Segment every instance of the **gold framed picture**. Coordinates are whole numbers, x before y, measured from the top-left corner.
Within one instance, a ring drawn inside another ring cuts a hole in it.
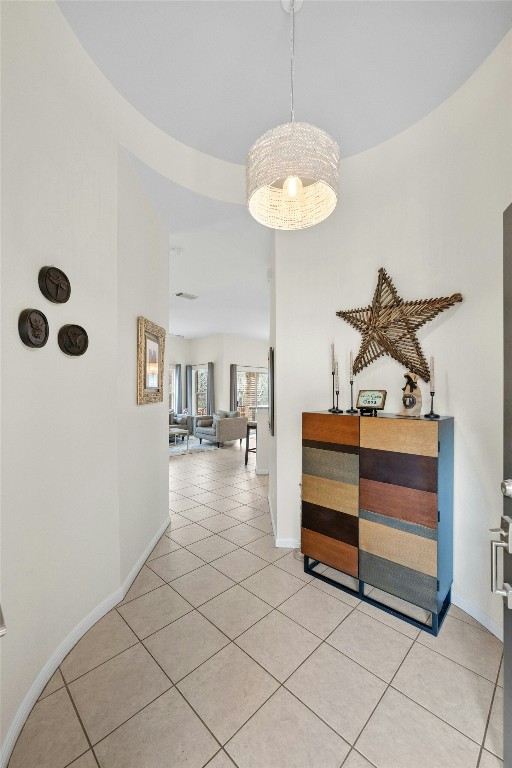
[[[384,409],[387,391],[385,390],[360,390],[358,396],[356,407],[358,409],[363,409],[382,410]]]
[[[163,401],[163,377],[165,342],[165,329],[139,315],[138,320],[138,333],[137,374],[138,381],[137,390],[137,404],[157,403]]]

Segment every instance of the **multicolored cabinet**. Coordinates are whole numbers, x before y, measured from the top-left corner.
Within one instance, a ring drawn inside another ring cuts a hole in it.
[[[303,413],[302,548],[305,557],[305,570],[420,627],[436,635],[449,605],[453,570],[453,418],[410,420],[383,414],[376,418],[315,413]],[[420,621],[404,612],[398,600],[399,608],[383,605],[371,597],[370,586],[425,610],[426,622]],[[358,580],[357,590],[333,580],[315,570],[320,562]]]

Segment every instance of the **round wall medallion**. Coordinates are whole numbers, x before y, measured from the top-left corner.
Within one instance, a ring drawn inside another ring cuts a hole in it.
[[[40,270],[38,278],[39,287],[44,296],[50,301],[54,303],[66,303],[70,297],[71,291],[70,283],[67,277],[63,271],[53,266],[46,266]]]
[[[42,347],[47,343],[49,332],[49,327],[47,318],[42,312],[36,309],[29,308],[22,311],[19,316],[18,325],[19,332],[21,339],[25,345],[34,348]]]
[[[69,324],[64,326],[59,330],[58,337],[58,343],[60,348],[65,354],[73,356],[79,356],[85,353],[88,347],[88,335],[84,328],[78,325]]]

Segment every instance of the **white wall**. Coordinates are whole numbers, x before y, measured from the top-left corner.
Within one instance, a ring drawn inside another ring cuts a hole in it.
[[[168,234],[145,195],[140,182],[123,154],[119,158],[117,277],[117,339],[118,379],[117,383],[118,425],[118,483],[119,495],[120,573],[121,583],[125,580],[145,545],[164,522],[168,513],[168,489],[167,376],[164,375],[164,403],[137,406],[136,399],[137,363],[136,347],[137,319],[139,314],[164,327],[168,316],[167,272],[168,264]]]
[[[29,709],[51,669],[72,639],[85,630],[90,617],[102,612],[120,590],[124,579],[166,518],[166,403],[137,407],[135,369],[138,314],[145,314],[164,326],[167,316],[167,264],[167,244],[163,230],[123,163],[118,167],[118,141],[96,100],[97,71],[65,25],[56,6],[46,3],[3,3],[2,8],[2,235],[1,334],[2,379],[1,600],[8,628],[0,644],[2,659],[1,713],[2,766]],[[29,349],[20,341],[17,326],[19,312],[26,307],[38,307],[48,316],[51,337],[43,349]],[[40,293],[37,280],[40,267],[52,263],[63,269],[72,283],[71,299],[64,305],[51,304]],[[57,330],[67,322],[82,324],[89,334],[89,350],[80,358],[66,357],[57,346]]]
[[[418,124],[376,148],[341,162],[341,197],[334,215],[312,230],[276,234],[275,280],[276,302],[275,333],[277,434],[273,469],[276,491],[278,541],[300,539],[301,411],[328,409],[331,397],[330,344],[335,341],[344,386],[340,407],[348,407],[347,375],[349,351],[359,349],[360,335],[334,313],[371,304],[379,267],[385,267],[404,300],[463,294],[464,302],[450,309],[417,332],[425,355],[435,354],[437,374],[436,410],[455,416],[455,515],[454,592],[459,603],[496,629],[501,621],[501,600],[491,597],[488,582],[489,560],[489,527],[495,526],[501,513],[502,422],[502,214],[512,199],[511,34],[458,92]],[[371,365],[357,378],[355,388],[383,388],[388,390],[387,412],[399,410],[404,369],[386,356]]]

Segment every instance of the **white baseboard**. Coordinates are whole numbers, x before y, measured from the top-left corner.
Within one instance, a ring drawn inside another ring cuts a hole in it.
[[[295,549],[300,548],[300,539],[276,539],[276,547],[292,548]]]
[[[61,643],[41,670],[22,701],[7,732],[1,751],[0,764],[1,768],[6,768],[15,744],[29,714],[50,679],[62,661],[73,647],[90,628],[123,599],[147,558],[169,524],[169,520],[166,516],[166,522],[162,524],[132,568],[122,585],[113,593],[104,600],[75,627]]]
[[[300,539],[278,539],[276,536],[274,517],[271,501],[270,494],[267,498],[269,506],[271,521],[273,530],[273,534],[275,542],[275,547],[291,548],[295,549],[300,547]]]
[[[460,608],[486,628],[490,632],[503,642],[503,627],[478,608],[474,606],[466,600],[458,595],[452,592],[452,603]]]
[[[267,498],[269,509],[270,516],[271,520],[272,528],[274,539],[276,542],[276,528],[274,520],[274,514],[271,501],[270,495],[268,495]]]
[[[257,475],[264,476],[268,476],[269,472],[268,469],[261,470],[257,470],[256,468],[255,474]]]

